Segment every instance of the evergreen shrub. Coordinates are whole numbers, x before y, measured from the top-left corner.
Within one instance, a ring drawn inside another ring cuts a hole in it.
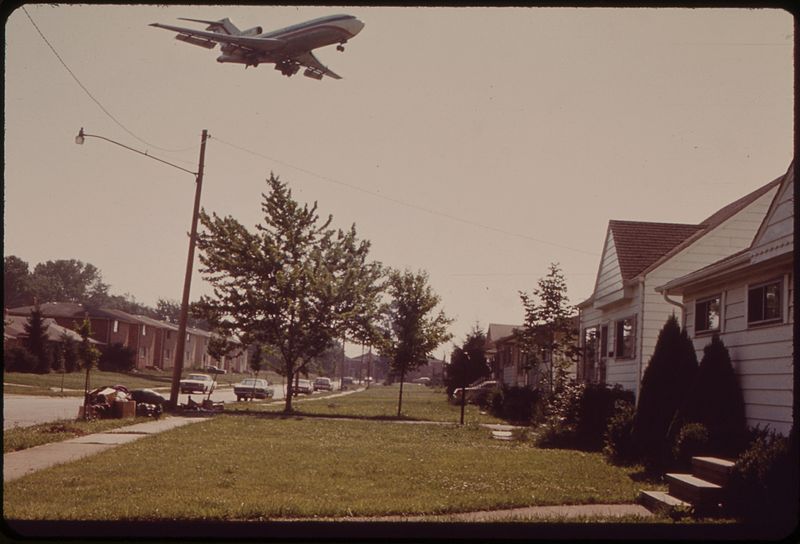
[[[633,440],[638,456],[649,472],[658,473],[663,472],[671,462],[672,448],[669,432],[678,410],[685,401],[697,372],[697,360],[694,347],[685,330],[681,330],[676,317],[671,315],[659,334],[655,348],[643,375],[633,427]]]
[[[709,432],[705,425],[698,423],[689,423],[682,426],[676,437],[673,447],[673,456],[675,468],[686,470],[691,469],[691,457],[701,455],[707,455],[711,453],[710,438]]]
[[[727,494],[726,507],[730,514],[742,520],[788,528],[796,528],[798,509],[798,490],[797,435],[795,427],[788,438],[765,429],[756,429],[748,446],[736,461],[726,487]]]
[[[5,350],[4,357],[4,362],[5,372],[34,373],[38,362],[37,358],[26,349],[19,346],[14,346]]]
[[[746,422],[743,395],[727,349],[716,333],[706,347],[686,404],[679,412],[678,419],[682,422],[694,422],[701,423],[707,428],[710,441],[710,454],[722,456],[735,456],[743,449],[746,433]]]
[[[611,462],[618,465],[625,465],[632,464],[636,459],[632,433],[635,411],[634,402],[623,400],[617,400],[614,405],[614,414],[609,418],[604,438],[603,454]]]
[[[495,416],[509,421],[529,423],[537,412],[537,408],[542,399],[539,390],[516,386],[508,386],[504,384],[487,392],[484,398],[478,399],[477,403],[486,408]]]

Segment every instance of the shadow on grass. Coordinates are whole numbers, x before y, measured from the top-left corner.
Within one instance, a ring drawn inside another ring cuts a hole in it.
[[[247,410],[230,410],[223,413],[231,415],[269,419],[294,419],[307,418],[330,419],[352,420],[367,421],[389,421],[416,422],[427,421],[418,418],[414,418],[406,416],[374,416],[356,415],[334,414],[323,414],[304,412],[300,410],[294,410],[290,413],[284,412],[259,412]]]

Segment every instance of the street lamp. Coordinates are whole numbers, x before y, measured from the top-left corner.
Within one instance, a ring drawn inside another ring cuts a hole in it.
[[[101,139],[123,148],[191,174],[195,177],[196,186],[186,269],[179,320],[179,327],[169,403],[170,408],[175,408],[178,402],[179,384],[183,368],[188,315],[189,297],[197,230],[203,175],[206,142],[208,136],[206,128],[202,132],[198,171],[194,172],[169,162],[102,136],[85,133],[82,127],[75,139],[75,144],[82,145],[87,137],[91,137]]]

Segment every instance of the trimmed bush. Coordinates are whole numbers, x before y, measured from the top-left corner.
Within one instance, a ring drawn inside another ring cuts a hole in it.
[[[620,401],[632,404],[634,399],[632,392],[623,390],[619,385],[612,388],[598,384],[581,384],[571,383],[566,385],[561,393],[553,397],[549,407],[548,416],[540,430],[539,445],[543,447],[565,447],[591,451],[600,451],[603,447],[608,423],[615,413],[615,402]]]
[[[661,473],[668,467],[672,456],[669,430],[678,410],[689,393],[697,371],[697,361],[694,347],[685,330],[681,330],[676,317],[671,315],[659,334],[653,354],[649,361],[642,379],[641,388],[633,428],[633,438],[637,453],[647,470],[653,473]]]
[[[539,391],[523,387],[503,385],[488,392],[480,398],[476,399],[476,403],[490,410],[494,416],[510,421],[529,423],[537,412],[538,405],[541,401],[541,395]]]
[[[691,468],[691,460],[692,456],[707,455],[711,453],[710,436],[707,427],[700,423],[690,423],[683,426],[677,434],[673,448],[673,456],[675,467],[681,469],[687,470]]]
[[[616,400],[614,407],[614,414],[609,418],[604,439],[604,443],[603,452],[606,458],[611,462],[618,465],[624,465],[631,464],[635,458],[635,451],[632,437],[632,433],[635,411],[635,407],[633,402],[622,400]]]
[[[798,494],[797,435],[794,428],[791,436],[787,438],[767,430],[755,429],[754,436],[748,447],[738,458],[730,476],[727,487],[728,498],[725,503],[730,514],[743,520],[773,525],[778,532],[785,528],[790,530],[796,527],[798,508]]]
[[[37,358],[26,349],[19,346],[13,346],[4,351],[4,363],[5,371],[12,372],[31,373],[35,371],[38,362]]]
[[[103,371],[129,371],[135,367],[135,361],[136,353],[134,349],[125,346],[120,343],[114,343],[103,347],[102,346],[100,358],[98,364],[98,368]]]

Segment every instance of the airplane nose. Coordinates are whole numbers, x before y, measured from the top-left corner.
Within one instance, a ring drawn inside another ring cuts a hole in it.
[[[356,18],[354,18],[346,22],[348,32],[354,36],[360,32],[364,27],[365,23],[360,20]]]

